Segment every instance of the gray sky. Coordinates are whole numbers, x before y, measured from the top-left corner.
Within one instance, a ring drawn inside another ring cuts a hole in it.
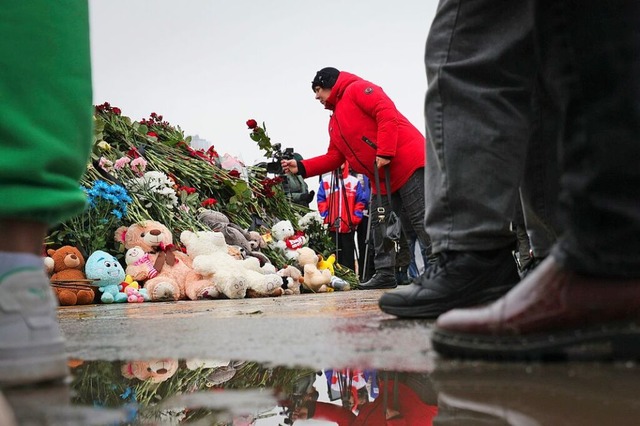
[[[434,0],[355,0],[343,1],[273,0],[269,1],[247,0],[158,0],[150,1],[112,0],[90,0],[94,99],[95,105],[107,101],[123,110],[123,114],[137,120],[156,112],[174,125],[179,125],[187,135],[198,135],[212,143],[221,155],[228,152],[251,164],[263,158],[255,143],[249,139],[245,121],[252,118],[265,123],[272,141],[294,149],[307,158],[325,152],[328,141],[326,126],[329,114],[313,97],[310,82],[318,69],[329,65],[354,73],[383,87],[403,114],[424,133],[423,105],[426,83],[423,59],[426,36],[438,2]]]

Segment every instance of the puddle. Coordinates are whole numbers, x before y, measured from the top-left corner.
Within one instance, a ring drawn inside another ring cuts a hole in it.
[[[20,425],[257,425],[365,425],[386,424],[427,425],[460,425],[635,424],[640,412],[637,394],[640,372],[636,364],[516,364],[444,363],[432,372],[405,372],[361,369],[321,370],[282,367],[235,360],[192,359],[186,360],[157,359],[116,362],[71,360],[72,379],[68,383],[2,391]],[[0,400],[0,424],[3,418],[2,400]]]

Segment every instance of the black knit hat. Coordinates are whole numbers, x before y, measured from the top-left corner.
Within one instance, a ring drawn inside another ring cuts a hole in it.
[[[340,71],[335,68],[331,67],[325,67],[317,72],[312,82],[312,89],[315,93],[315,87],[320,87],[326,89],[331,89],[335,84],[338,78]]]

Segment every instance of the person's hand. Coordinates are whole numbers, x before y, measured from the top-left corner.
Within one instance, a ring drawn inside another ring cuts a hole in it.
[[[392,161],[389,159],[377,156],[376,157],[376,164],[377,168],[380,168],[390,163]]]
[[[281,166],[284,172],[284,173],[297,174],[298,172],[298,168],[297,161],[294,159],[285,159],[281,160]]]

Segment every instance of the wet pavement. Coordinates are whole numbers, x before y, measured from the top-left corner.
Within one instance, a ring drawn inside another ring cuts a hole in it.
[[[382,424],[387,416],[393,424],[430,425],[636,425],[640,416],[640,368],[634,363],[600,363],[581,361],[546,363],[509,363],[442,360],[430,348],[429,335],[432,321],[397,320],[376,308],[381,291],[349,291],[258,299],[76,306],[59,308],[59,319],[65,334],[72,375],[68,383],[46,385],[24,389],[2,389],[2,393],[11,410],[4,409],[0,398],[0,426],[9,423],[2,415],[11,412],[19,425],[250,425],[264,425],[295,424],[336,424]],[[302,420],[312,414],[314,420]]]

